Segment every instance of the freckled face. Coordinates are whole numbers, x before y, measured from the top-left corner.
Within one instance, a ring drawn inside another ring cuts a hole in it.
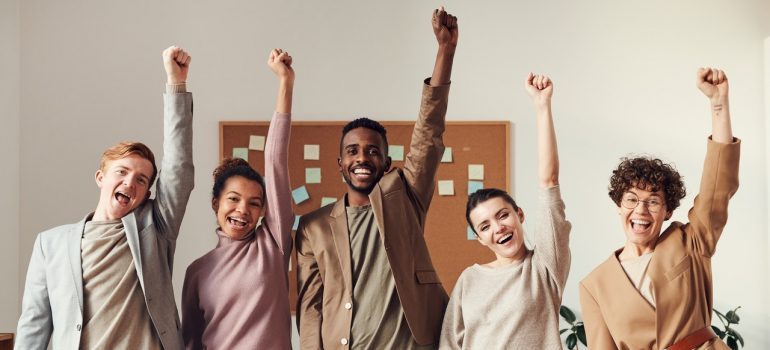
[[[224,187],[219,197],[213,200],[212,205],[216,213],[218,225],[223,232],[233,239],[240,239],[246,236],[254,230],[261,215],[264,207],[264,195],[262,187],[258,182],[247,179],[241,176],[233,176],[226,180]]]
[[[523,229],[521,225],[524,219],[524,214],[521,209],[515,210],[511,204],[499,197],[495,197],[477,205],[470,213],[470,217],[478,236],[477,238],[481,244],[486,246],[495,254],[498,259],[504,258],[518,260],[524,257],[526,250],[524,247]]]

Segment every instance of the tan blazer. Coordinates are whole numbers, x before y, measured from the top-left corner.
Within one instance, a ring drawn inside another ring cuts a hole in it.
[[[617,258],[618,250],[586,277],[580,284],[580,300],[590,349],[663,349],[690,334],[711,324],[712,308],[712,284],[711,259],[727,219],[727,208],[729,200],[738,188],[738,170],[740,150],[740,141],[736,139],[732,144],[722,144],[709,140],[700,189],[688,214],[689,223],[674,222],[660,235],[647,271],[650,278],[656,307],[649,304],[629,280]],[[698,349],[730,349],[718,338],[699,347]]]
[[[437,343],[448,297],[435,271],[423,236],[426,214],[433,195],[436,172],[444,150],[443,137],[449,86],[431,87],[426,84],[423,88],[420,115],[413,132],[410,148],[403,169],[396,169],[384,175],[369,196],[381,237],[395,281],[397,292],[408,324],[415,341],[421,345]],[[346,198],[306,215],[300,219],[296,235],[296,244],[298,255],[298,301],[296,318],[302,349],[321,349],[346,348],[350,335],[352,320],[353,288],[350,245],[345,206]]]

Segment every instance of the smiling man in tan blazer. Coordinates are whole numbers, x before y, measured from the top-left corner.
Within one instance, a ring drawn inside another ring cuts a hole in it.
[[[625,246],[615,252],[580,283],[580,296],[589,349],[659,349],[680,350],[703,349],[729,349],[710,329],[713,302],[711,260],[726,222],[728,202],[738,187],[738,170],[741,142],[733,137],[730,121],[727,78],[722,70],[701,68],[697,75],[697,86],[709,98],[712,114],[712,137],[708,140],[706,157],[699,192],[688,215],[689,223],[672,222],[669,227],[661,232],[662,223],[669,219],[685,194],[681,178],[674,168],[658,159],[643,157],[624,159],[613,173],[610,186],[610,196],[618,206],[618,213],[627,238]]]
[[[411,349],[436,347],[448,297],[436,274],[423,236],[426,215],[433,195],[436,173],[444,148],[442,137],[444,129],[451,70],[458,34],[456,18],[442,9],[434,11],[432,23],[439,47],[432,77],[425,80],[419,118],[415,126],[404,168],[391,170],[385,129],[377,122],[364,118],[353,121],[344,128],[340,148],[339,166],[348,188],[347,193],[341,200],[301,217],[296,236],[298,259],[298,292],[297,320],[301,349]]]

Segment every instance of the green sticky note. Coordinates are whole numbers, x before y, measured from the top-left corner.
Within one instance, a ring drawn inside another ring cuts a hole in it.
[[[232,157],[235,158],[240,158],[246,160],[248,163],[248,148],[242,148],[238,147],[240,148],[233,148],[232,153]]]
[[[310,198],[310,197],[307,190],[305,186],[304,185],[297,188],[292,191],[292,196],[295,203],[295,204],[299,204],[305,201]]]
[[[468,181],[468,193],[469,195],[475,193],[476,191],[484,188],[483,182],[482,181],[478,181],[470,180],[472,181]]]
[[[467,226],[467,240],[476,240],[476,235],[472,228],[469,226]]]
[[[322,197],[321,203],[321,207],[325,206],[329,204],[335,203],[337,200],[336,198],[332,197]]]
[[[482,164],[469,164],[468,167],[468,174],[469,180],[484,180],[484,165]]]
[[[306,168],[306,180],[305,182],[309,184],[314,184],[321,183],[321,168]]]
[[[452,147],[446,147],[441,160],[441,163],[451,163],[453,162],[453,158]]]
[[[300,219],[300,215],[295,215],[295,219],[292,227],[293,228],[291,229],[296,231],[298,227]]]
[[[404,146],[402,145],[390,145],[389,147],[388,156],[390,156],[393,161],[403,161],[404,159]]]
[[[438,194],[441,196],[452,196],[455,194],[453,180],[439,180],[438,183]]]

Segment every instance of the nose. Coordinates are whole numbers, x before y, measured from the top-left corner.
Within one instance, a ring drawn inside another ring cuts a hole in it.
[[[640,213],[644,213],[649,211],[648,204],[646,201],[641,201],[641,200],[636,204],[638,205],[634,208],[634,212]]]

